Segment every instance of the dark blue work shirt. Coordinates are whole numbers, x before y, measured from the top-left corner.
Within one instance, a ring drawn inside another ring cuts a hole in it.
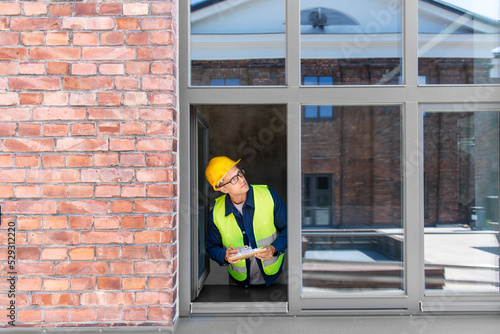
[[[225,199],[225,215],[234,214],[238,225],[242,232],[244,240],[244,244],[253,248],[257,248],[253,227],[253,220],[255,208],[253,187],[250,186],[247,194],[247,198],[242,208],[243,216],[240,213],[234,206],[228,194]],[[287,247],[287,212],[286,205],[276,193],[269,189],[274,203],[274,223],[278,233],[278,237],[271,245],[275,247],[278,255],[283,254]],[[223,245],[221,235],[217,227],[214,222],[212,209],[209,216],[207,239],[207,251],[211,259],[212,259],[222,266],[227,266],[229,263],[224,260],[226,252]],[[279,277],[283,268],[283,263],[280,269],[275,275],[269,276],[263,272],[261,261],[256,261],[264,278],[266,285],[268,286]],[[230,278],[239,285],[249,287],[250,274],[247,278],[244,282],[237,281],[229,275]],[[247,273],[251,273],[249,268],[250,260],[246,259]]]

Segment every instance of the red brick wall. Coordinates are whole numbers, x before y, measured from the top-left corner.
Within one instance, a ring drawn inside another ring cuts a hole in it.
[[[176,1],[109,1],[62,1],[0,1],[0,203],[3,214],[0,230],[0,316],[2,326],[8,326],[9,306],[15,303],[16,326],[67,326],[172,325],[176,322],[177,284],[176,202],[177,198],[176,11]],[[9,223],[16,228],[14,270],[8,266]],[[15,286],[7,280],[13,270],[17,279]],[[15,299],[8,293],[14,287]]]

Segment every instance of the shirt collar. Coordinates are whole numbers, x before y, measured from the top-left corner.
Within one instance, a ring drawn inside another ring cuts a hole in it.
[[[229,195],[226,195],[225,200],[225,216],[227,216],[234,212],[232,211],[237,211],[232,202]],[[246,199],[243,207],[248,206],[252,206],[250,207],[255,208],[254,201],[254,197],[253,188],[250,184],[249,189],[247,193],[247,197]]]

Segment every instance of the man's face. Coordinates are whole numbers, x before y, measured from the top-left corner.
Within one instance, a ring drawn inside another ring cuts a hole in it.
[[[228,194],[231,196],[235,196],[242,195],[249,191],[249,187],[244,175],[240,174],[237,178],[237,182],[235,184],[229,183],[218,189],[222,192]],[[223,184],[231,181],[235,177],[236,177],[239,172],[239,167],[233,166],[227,173],[224,177],[221,183]]]

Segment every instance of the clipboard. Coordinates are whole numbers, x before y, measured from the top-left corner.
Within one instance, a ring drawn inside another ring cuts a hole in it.
[[[231,259],[229,260],[242,259],[246,259],[254,256],[259,253],[265,252],[267,250],[263,249],[253,249],[247,248],[248,250],[244,249],[244,252],[241,252],[241,251],[236,255],[228,259]]]

